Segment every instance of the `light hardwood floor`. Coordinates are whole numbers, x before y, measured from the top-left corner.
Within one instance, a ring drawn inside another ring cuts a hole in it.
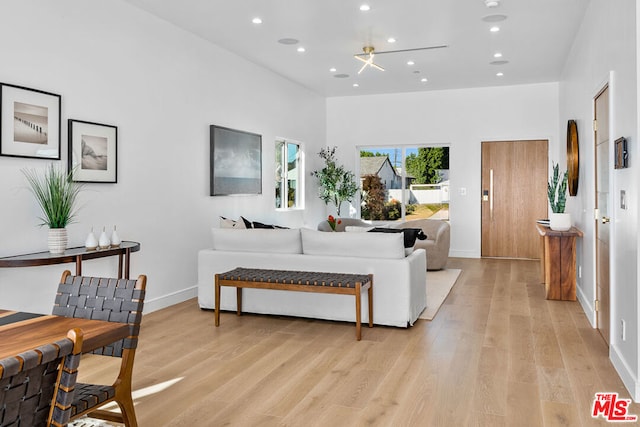
[[[409,329],[383,327],[363,328],[362,342],[355,341],[354,324],[283,317],[230,313],[222,312],[220,328],[214,328],[214,312],[200,310],[195,299],[144,316],[134,372],[136,410],[140,426],[361,426],[573,426],[606,425],[603,419],[591,419],[591,408],[595,392],[612,391],[630,398],[607,357],[607,348],[601,337],[589,325],[578,303],[545,300],[537,261],[452,259],[448,266],[464,270],[453,289],[433,321],[420,320]],[[91,357],[81,363],[82,380],[108,381],[111,366]],[[640,415],[640,405],[632,404],[629,413]]]

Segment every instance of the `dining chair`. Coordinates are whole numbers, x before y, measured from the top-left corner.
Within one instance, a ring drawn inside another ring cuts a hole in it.
[[[76,328],[69,331],[66,338],[0,360],[0,427],[13,426],[66,426],[71,416],[71,407],[80,359],[83,336],[82,331]]]
[[[146,285],[146,275],[140,275],[137,280],[74,276],[68,270],[63,272],[54,303],[53,314],[67,317],[99,320],[129,324],[129,336],[107,346],[97,349],[91,353],[121,358],[119,373],[112,386],[80,383],[77,384],[75,397],[72,404],[71,420],[76,419],[86,414],[93,418],[122,423],[130,427],[136,427],[137,423],[132,396],[132,376],[134,359],[141,321]],[[120,409],[120,413],[98,409],[109,402],[116,402]]]

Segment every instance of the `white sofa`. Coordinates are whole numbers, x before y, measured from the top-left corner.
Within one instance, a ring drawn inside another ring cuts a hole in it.
[[[213,309],[215,305],[214,294],[214,275],[238,267],[345,273],[372,273],[374,278],[373,296],[374,304],[374,324],[403,327],[413,324],[426,306],[426,257],[423,249],[418,249],[405,257],[402,233],[387,234],[379,233],[328,233],[305,229],[235,229],[213,228],[213,248],[198,251],[198,302],[202,309]],[[331,320],[355,322],[355,298],[341,295],[258,289],[243,289],[243,312],[295,316]],[[221,310],[236,311],[236,294],[234,288],[224,286],[221,290]],[[368,322],[368,310],[362,310],[362,323]],[[368,307],[367,294],[363,293],[362,307]]]

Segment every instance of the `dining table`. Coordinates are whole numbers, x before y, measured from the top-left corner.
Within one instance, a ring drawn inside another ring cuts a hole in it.
[[[17,355],[23,352],[55,341],[65,337],[69,329],[80,328],[83,333],[83,341],[82,352],[86,353],[130,336],[129,324],[78,318],[71,318],[54,315],[48,315],[0,309],[0,359]]]

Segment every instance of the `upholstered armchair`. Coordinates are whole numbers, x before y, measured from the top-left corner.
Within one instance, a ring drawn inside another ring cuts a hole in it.
[[[450,244],[450,224],[441,220],[421,219],[417,219],[391,225],[395,228],[421,228],[427,236],[427,240],[416,240],[415,248],[422,248],[426,250],[427,266],[427,270],[437,270],[444,269],[448,260]]]

